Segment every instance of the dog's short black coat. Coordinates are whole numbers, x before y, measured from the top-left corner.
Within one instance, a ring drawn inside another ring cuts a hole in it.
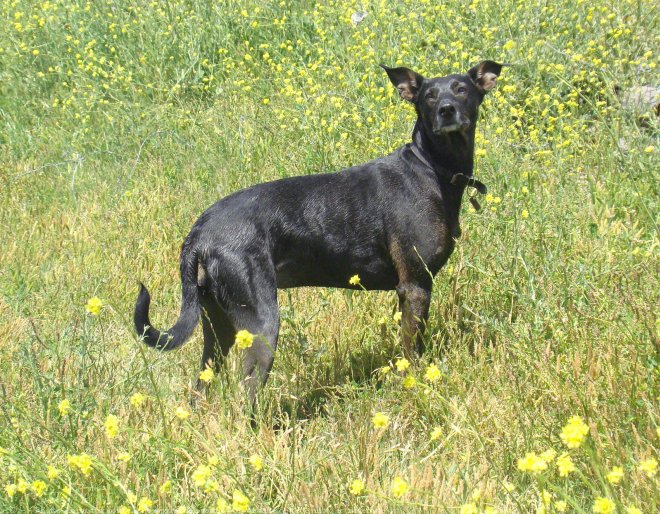
[[[428,79],[406,68],[384,68],[401,97],[413,103],[418,115],[412,142],[377,160],[334,173],[294,177],[256,185],[230,195],[214,204],[195,222],[181,249],[182,307],[180,317],[172,328],[163,334],[151,326],[148,315],[150,295],[143,285],[136,302],[134,318],[136,330],[149,346],[169,350],[180,346],[189,338],[201,315],[204,337],[202,367],[218,368],[234,342],[236,332],[244,329],[257,336],[244,357],[244,374],[252,401],[259,383],[265,382],[273,363],[279,328],[277,289],[304,286],[318,286],[397,291],[402,312],[403,352],[411,358],[414,344],[422,351],[422,334],[428,313],[433,278],[453,252],[455,237],[460,234],[459,213],[465,185],[484,186],[472,178],[475,129],[480,105],[486,92],[493,88],[503,66],[492,61],[484,61],[464,74]],[[349,285],[349,278],[358,274],[361,285]]]

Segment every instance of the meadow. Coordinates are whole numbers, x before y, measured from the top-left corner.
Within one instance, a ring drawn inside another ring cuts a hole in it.
[[[286,513],[652,513],[660,511],[657,471],[660,447],[659,355],[658,118],[623,108],[615,91],[658,81],[658,9],[653,1],[524,0],[277,1],[0,0],[0,513],[202,513],[225,512]],[[134,334],[131,318],[139,280],[153,293],[151,318],[157,328],[171,327],[179,312],[178,252],[189,227],[207,206],[228,193],[268,179],[338,170],[376,158],[409,141],[415,113],[398,95],[377,63],[410,67],[429,77],[462,72],[484,58],[510,63],[481,107],[475,175],[490,187],[479,213],[465,203],[456,251],[436,278],[424,358],[414,364],[401,359],[396,294],[308,288],[280,292],[282,328],[272,377],[261,395],[257,427],[251,427],[239,378],[241,350],[234,347],[223,373],[210,377],[210,395],[193,410],[187,401],[199,369],[201,330],[180,351],[164,354],[145,347]]]

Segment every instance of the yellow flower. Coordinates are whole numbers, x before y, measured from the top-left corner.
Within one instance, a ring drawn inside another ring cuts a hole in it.
[[[402,372],[406,371],[409,367],[410,363],[406,358],[402,358],[397,360],[395,364],[397,369],[397,371]]]
[[[132,512],[130,508],[126,506],[122,506],[117,510],[117,514],[132,514]]]
[[[521,215],[522,219],[527,219],[529,216],[529,211],[527,209],[523,209],[521,212]]]
[[[614,466],[610,472],[606,475],[607,480],[611,483],[613,484],[617,484],[621,481],[624,476],[624,473],[622,468],[617,466]]]
[[[565,512],[567,507],[567,503],[564,501],[558,501],[554,503],[554,506],[556,511],[561,513]]]
[[[146,497],[142,497],[139,501],[137,507],[138,512],[141,513],[145,513],[150,511],[152,506],[153,506],[153,501]]]
[[[176,417],[181,420],[183,421],[187,419],[190,415],[190,412],[184,408],[180,406],[176,408],[175,413]]]
[[[97,297],[94,297],[89,299],[86,305],[86,311],[93,315],[99,315],[103,306],[103,302]]]
[[[563,453],[557,460],[557,468],[561,477],[566,477],[571,472],[575,471],[576,467],[568,453]]]
[[[409,389],[414,388],[417,382],[414,376],[410,375],[408,375],[403,379],[402,384],[404,388]]]
[[[381,325],[386,325],[388,320],[387,317],[383,316],[378,319],[378,324]]]
[[[615,510],[615,505],[613,501],[609,498],[597,497],[592,508],[593,514],[612,514]]]
[[[512,492],[515,488],[515,486],[511,483],[509,481],[505,480],[503,483],[503,485],[504,489],[508,492]]]
[[[478,514],[478,510],[477,506],[473,503],[467,503],[469,504],[465,504],[460,507],[460,514]]]
[[[212,380],[214,375],[213,371],[209,366],[202,371],[200,372],[199,377],[200,380],[206,383],[208,383]]]
[[[49,465],[47,469],[47,477],[49,480],[53,480],[57,478],[59,475],[59,470],[58,470],[54,467]]]
[[[657,461],[653,458],[651,458],[640,462],[639,466],[639,470],[645,473],[648,477],[652,477],[656,474],[658,465]]]
[[[28,484],[25,480],[21,479],[20,479],[17,485],[17,490],[22,494],[26,493],[28,489]]]
[[[436,440],[440,438],[442,434],[442,428],[440,427],[436,427],[431,431],[430,438],[432,441]]]
[[[397,311],[393,316],[393,321],[397,323],[401,321],[402,316],[402,312],[401,311]]]
[[[138,392],[133,394],[130,398],[130,402],[131,406],[137,409],[138,408],[143,404],[146,399],[146,398],[142,393]]]
[[[10,483],[12,484],[7,484],[5,487],[5,492],[9,498],[14,498],[12,497],[16,494],[17,488],[16,484]]]
[[[543,459],[535,454],[534,451],[526,454],[525,458],[518,459],[517,466],[520,471],[534,473],[532,474],[537,474],[547,469],[547,462]]]
[[[122,452],[117,455],[117,460],[119,460],[121,462],[127,463],[130,461],[131,457],[131,455],[127,452]]]
[[[562,441],[568,448],[572,449],[580,447],[584,439],[589,432],[589,428],[579,416],[572,416],[569,420],[566,426],[562,430],[560,436]]]
[[[218,514],[222,514],[229,513],[231,509],[227,501],[223,498],[218,498],[215,505],[216,511]]]
[[[84,453],[79,455],[67,455],[67,461],[68,465],[73,469],[79,470],[84,476],[88,476],[90,471],[92,467],[92,461],[90,456]]]
[[[239,490],[234,490],[232,497],[232,506],[233,510],[240,512],[247,512],[250,504],[250,500]]]
[[[263,468],[263,464],[262,459],[256,454],[249,457],[249,462],[255,471],[259,471]]]
[[[349,282],[350,285],[354,285],[355,286],[360,284],[360,278],[357,274],[350,277]]]
[[[170,493],[171,489],[171,482],[172,481],[168,480],[162,484],[159,488],[159,493],[162,495],[166,495]]]
[[[254,339],[254,335],[246,330],[241,330],[236,333],[235,340],[236,345],[241,349],[246,349],[252,346]]]
[[[31,487],[32,490],[37,497],[41,497],[44,493],[47,487],[46,483],[40,480],[39,480],[32,482]]]
[[[655,147],[652,145],[648,145],[644,150],[645,153],[653,153],[655,151]]]
[[[440,379],[442,375],[440,370],[435,364],[431,364],[426,369],[424,377],[426,381],[431,382],[435,382]]]
[[[117,416],[111,414],[107,416],[106,420],[104,425],[105,427],[106,436],[110,439],[114,438],[117,434],[119,429],[119,421]]]
[[[71,409],[71,404],[69,400],[67,399],[63,399],[58,405],[58,409],[60,416],[64,417],[65,416],[70,413]]]
[[[547,464],[551,462],[555,459],[556,455],[556,451],[555,450],[551,448],[540,454],[540,458],[544,460]]]
[[[354,479],[351,484],[350,489],[351,494],[352,494],[356,496],[363,494],[365,490],[365,485],[363,481],[359,479]]]
[[[203,487],[211,476],[212,472],[211,468],[208,466],[202,464],[197,467],[197,469],[193,472],[192,477],[193,483],[198,487]]]
[[[633,505],[629,506],[628,506],[625,511],[625,514],[642,514],[642,511],[638,508],[635,506],[631,506]]]
[[[404,479],[397,475],[392,482],[391,487],[391,492],[395,498],[399,498],[403,496],[407,493],[409,487],[407,483]]]
[[[376,412],[372,418],[373,426],[376,428],[386,428],[388,424],[389,420],[388,416],[381,412]]]

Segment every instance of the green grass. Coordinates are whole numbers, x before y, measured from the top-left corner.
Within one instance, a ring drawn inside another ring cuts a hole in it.
[[[644,514],[659,511],[658,476],[647,468],[660,449],[658,323],[658,124],[651,116],[644,125],[621,108],[613,89],[657,82],[658,12],[652,2],[494,2],[262,2],[13,2],[0,2],[0,373],[0,512],[116,512],[120,510],[213,512],[239,490],[249,499],[251,512],[557,512],[566,501],[566,512],[590,513],[598,496],[613,500],[618,514],[635,504]],[[201,353],[201,332],[180,351],[165,355],[139,344],[130,323],[139,280],[153,293],[152,320],[157,327],[170,327],[179,311],[178,249],[192,223],[206,207],[229,192],[269,179],[335,170],[380,156],[408,140],[415,114],[397,95],[377,63],[408,66],[430,76],[465,70],[485,57],[511,63],[482,107],[477,146],[477,176],[490,187],[483,212],[462,212],[463,237],[445,269],[436,276],[425,358],[403,373],[393,366],[401,355],[394,293],[350,293],[340,290],[304,289],[281,292],[282,330],[272,377],[262,395],[259,427],[250,429],[239,381],[240,351],[233,349],[225,372],[213,380],[210,397],[184,421],[175,416],[176,407],[186,408]],[[518,458],[550,449],[569,453],[577,469],[561,478],[554,460],[538,475],[518,470]],[[559,434],[573,415],[582,416],[591,430],[580,448],[566,449]],[[395,498],[390,485],[398,475],[410,486],[406,494]],[[94,296],[105,304],[98,316],[87,314],[84,305]],[[443,373],[439,382],[425,380],[425,368],[434,362]],[[624,480],[612,485],[605,477],[614,465],[623,467]],[[387,428],[374,429],[371,418],[378,411],[390,417]],[[89,455],[91,467],[86,474],[68,456]],[[118,418],[118,434],[108,438],[105,423],[110,414]],[[365,482],[365,493],[355,497],[348,489],[355,478]],[[357,27],[349,23],[351,13],[364,9],[369,14]],[[138,391],[148,399],[133,408],[129,398]],[[248,461],[255,454],[264,461],[259,472]],[[404,376],[415,376],[416,387],[403,388]],[[72,406],[63,416],[57,408],[64,399]]]

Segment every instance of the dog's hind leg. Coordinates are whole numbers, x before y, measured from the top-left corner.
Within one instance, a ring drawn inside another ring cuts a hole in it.
[[[210,367],[216,374],[220,370],[225,358],[234,342],[235,330],[230,320],[219,304],[215,293],[199,287],[204,344],[201,362],[201,372]],[[198,378],[195,389],[196,393],[201,394],[205,393],[207,389],[207,383]]]

